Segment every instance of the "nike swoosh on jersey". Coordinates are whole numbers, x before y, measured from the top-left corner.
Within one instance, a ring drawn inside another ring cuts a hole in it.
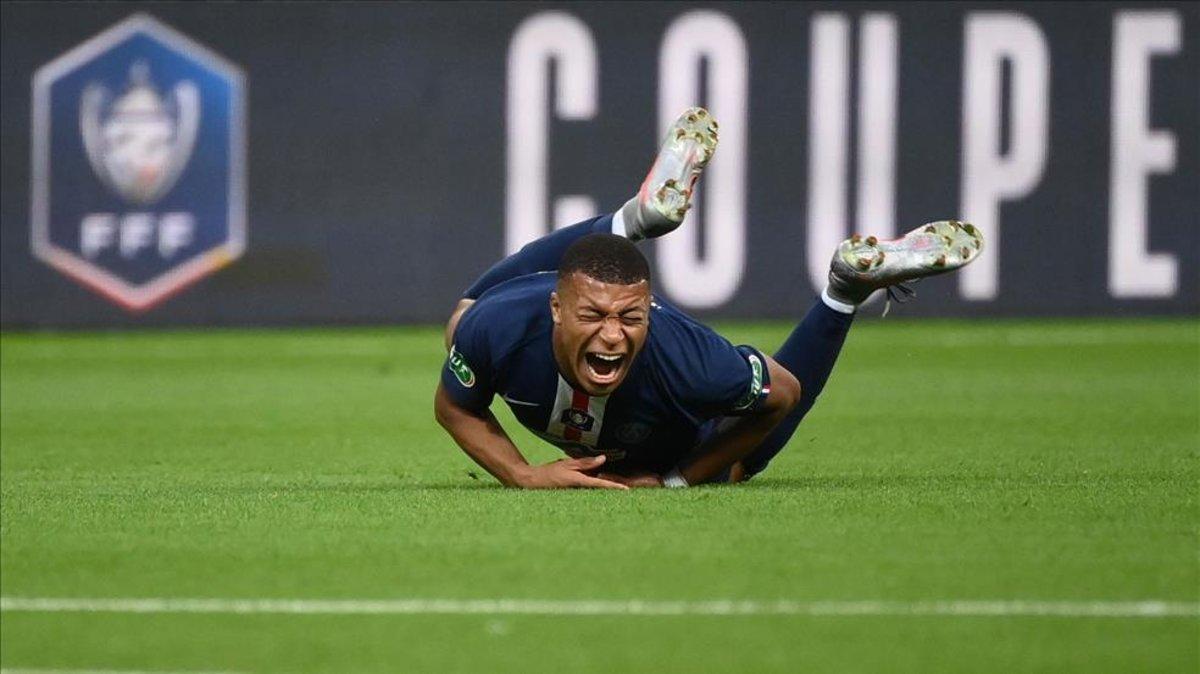
[[[506,401],[512,404],[524,406],[540,406],[539,403],[523,401],[508,397],[509,396],[502,395],[501,398]]]

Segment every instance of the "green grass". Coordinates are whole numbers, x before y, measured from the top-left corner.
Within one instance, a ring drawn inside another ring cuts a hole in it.
[[[437,329],[176,332],[0,336],[0,589],[5,597],[433,598],[871,600],[1199,600],[1200,321],[912,322],[887,320],[857,326],[821,402],[768,472],[746,486],[634,492],[521,492],[499,488],[452,445],[432,420],[431,399],[442,355]],[[5,668],[278,671],[964,671],[1195,672],[1200,665],[1200,622],[1195,618],[677,616],[673,617],[154,615],[5,612],[0,618],[0,662]],[[781,324],[722,325],[730,339],[773,348],[791,327]],[[522,430],[513,434],[532,459],[551,460],[557,453]]]

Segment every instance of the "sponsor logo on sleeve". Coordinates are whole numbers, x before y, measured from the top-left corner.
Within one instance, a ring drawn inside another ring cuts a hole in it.
[[[752,379],[751,384],[744,395],[737,402],[734,407],[734,411],[743,411],[749,409],[756,403],[763,391],[763,379],[764,367],[761,359],[751,353],[747,358],[752,370]]]
[[[459,382],[465,387],[469,388],[474,386],[476,379],[472,370],[460,353],[452,346],[449,357],[448,366]]]

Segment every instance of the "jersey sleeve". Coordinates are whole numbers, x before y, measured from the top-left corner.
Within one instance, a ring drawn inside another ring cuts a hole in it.
[[[750,376],[748,383],[743,377],[742,382],[741,393],[727,410],[725,415],[743,415],[753,413],[764,403],[770,392],[770,376],[765,355],[753,347],[748,345],[740,345],[734,348],[743,359],[745,364],[749,366]]]
[[[675,344],[668,365],[676,399],[691,413],[702,418],[748,415],[759,409],[769,394],[770,382],[766,357],[752,346],[735,346],[705,325],[683,319],[673,332],[671,340]]]
[[[719,341],[709,344],[705,356],[705,366],[700,369],[700,376],[695,377],[689,395],[702,416],[708,417],[749,415],[758,410],[769,394],[770,384],[765,357],[756,349],[747,345],[735,346],[715,335]]]
[[[461,407],[478,412],[489,407],[494,396],[493,383],[493,359],[483,321],[477,320],[476,312],[469,310],[461,319],[455,332],[453,344],[442,369],[441,380],[443,388],[453,401]]]

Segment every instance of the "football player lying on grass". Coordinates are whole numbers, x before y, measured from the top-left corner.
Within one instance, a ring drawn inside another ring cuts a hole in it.
[[[717,124],[704,109],[689,109],[673,124],[640,191],[618,211],[573,225],[533,242],[492,267],[468,289],[445,327],[449,353],[435,397],[436,419],[468,455],[505,485],[529,488],[681,486],[745,480],[762,471],[787,442],[824,387],[859,306],[874,291],[887,287],[889,294],[903,282],[957,269],[977,258],[984,240],[976,227],[954,221],[933,222],[890,242],[854,235],[834,251],[826,289],[773,357],[749,345],[734,345],[652,293],[651,269],[633,242],[668,234],[683,221],[697,179],[717,147]],[[489,409],[496,394],[507,403],[520,423],[573,458],[530,466]]]

